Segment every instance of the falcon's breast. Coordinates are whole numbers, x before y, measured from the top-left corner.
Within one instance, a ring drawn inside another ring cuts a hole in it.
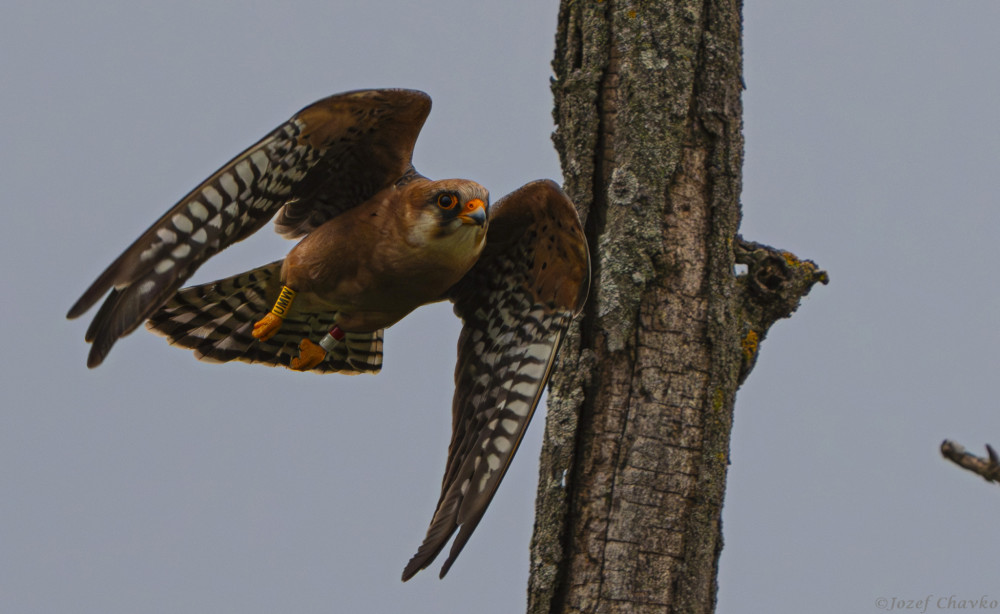
[[[326,222],[303,239],[287,256],[282,267],[282,281],[301,295],[295,300],[312,311],[323,310],[338,313],[343,330],[373,330],[390,326],[418,306],[440,300],[477,262],[485,244],[488,224],[488,191],[476,182],[458,179],[434,181],[418,178],[405,185],[387,188],[366,203]]]

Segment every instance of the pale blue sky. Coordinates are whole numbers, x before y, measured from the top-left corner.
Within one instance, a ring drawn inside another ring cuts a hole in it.
[[[561,176],[552,146],[549,80],[557,4],[522,0],[501,3],[439,2],[58,2],[14,0],[0,18],[0,180],[5,189],[3,255],[3,382],[6,392],[0,425],[0,611],[26,614],[350,612],[505,613],[523,611],[542,414],[537,419],[483,522],[444,582],[434,567],[402,585],[398,575],[421,541],[438,495],[450,428],[450,396],[458,322],[444,305],[423,309],[386,333],[385,370],[376,377],[313,376],[243,365],[208,366],[142,331],[120,342],[100,369],[86,370],[85,320],[66,322],[64,312],[104,266],[176,200],[228,159],[303,106],[328,94],[361,87],[414,87],[429,92],[435,105],[414,153],[417,168],[430,177],[472,177],[498,197],[532,179]],[[719,612],[874,612],[876,598],[1000,594],[996,571],[998,489],[940,459],[936,446],[947,436],[976,449],[1000,441],[1000,417],[992,388],[1000,368],[1000,290],[994,282],[1000,154],[1000,6],[993,1],[848,1],[830,4],[766,1],[746,3],[744,235],[814,259],[831,273],[832,285],[816,288],[793,319],[776,324],[737,403],[720,578]],[[195,281],[225,276],[281,257],[292,244],[263,232],[203,266]]]

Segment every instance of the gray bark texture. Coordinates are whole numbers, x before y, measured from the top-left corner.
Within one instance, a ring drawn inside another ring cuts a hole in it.
[[[566,190],[579,208],[593,255],[593,281],[587,306],[564,343],[550,391],[532,545],[528,611],[534,614],[572,612],[712,612],[715,604],[717,563],[722,543],[720,522],[735,392],[752,367],[760,342],[775,319],[789,316],[809,287],[827,277],[810,262],[738,237],[742,155],[741,0],[562,0],[554,61],[555,144],[561,158]],[[736,275],[735,264],[746,264],[746,272]]]

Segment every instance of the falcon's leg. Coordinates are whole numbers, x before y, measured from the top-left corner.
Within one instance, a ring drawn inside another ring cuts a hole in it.
[[[266,341],[276,334],[280,328],[284,319],[288,313],[295,296],[296,292],[287,286],[283,286],[278,298],[270,313],[254,324],[252,333],[253,337],[262,341]]]
[[[327,353],[333,349],[345,336],[344,331],[336,324],[321,340],[319,344],[314,343],[307,338],[302,339],[299,346],[300,352],[298,357],[292,359],[290,366],[293,370],[305,371],[311,369],[316,366],[326,358]]]
[[[299,371],[306,371],[315,367],[325,359],[327,351],[307,338],[303,338],[299,345],[299,356],[291,359],[290,368]]]

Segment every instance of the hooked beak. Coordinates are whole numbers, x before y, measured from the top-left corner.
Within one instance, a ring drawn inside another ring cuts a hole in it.
[[[483,200],[477,198],[471,200],[465,205],[462,213],[458,216],[464,224],[476,224],[481,226],[485,225],[487,218],[487,212],[486,205]]]

